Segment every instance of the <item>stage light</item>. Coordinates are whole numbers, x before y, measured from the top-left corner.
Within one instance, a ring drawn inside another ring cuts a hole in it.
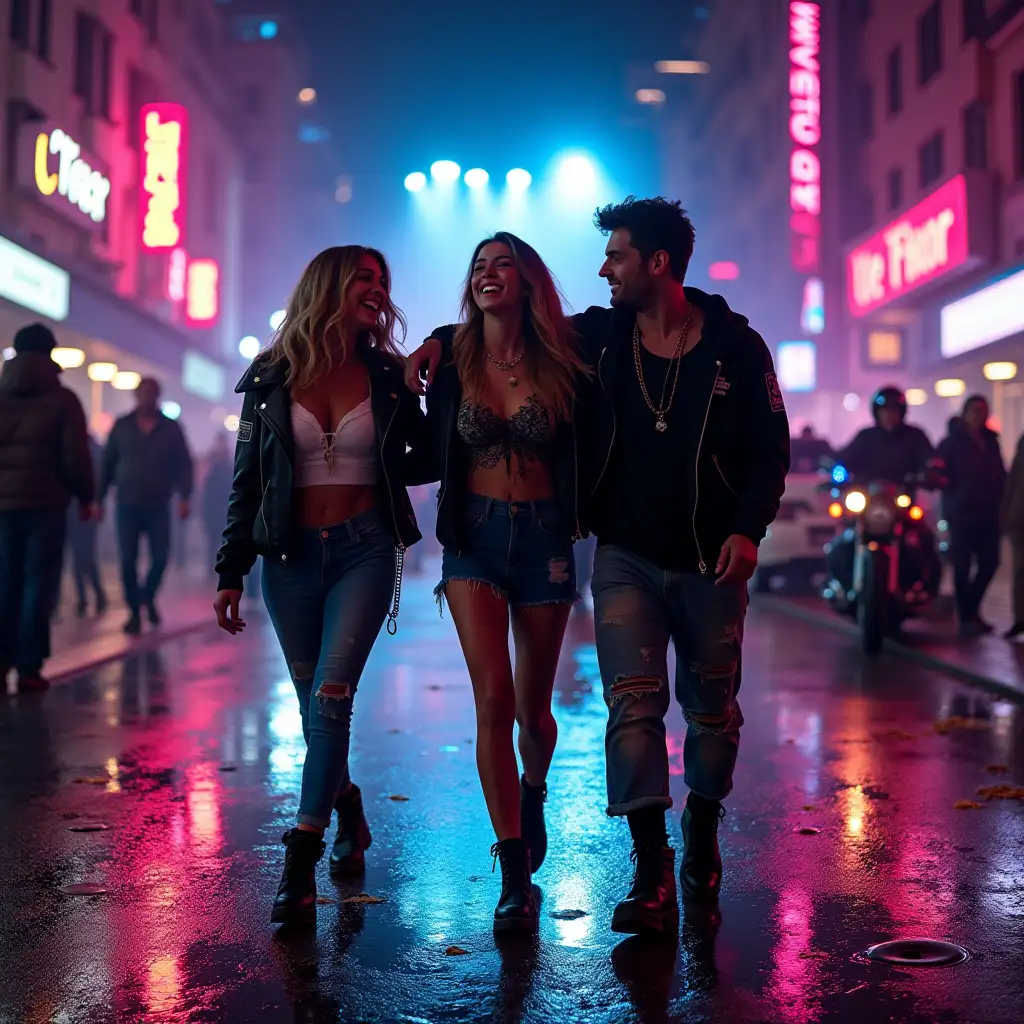
[[[576,193],[591,189],[596,181],[596,171],[591,160],[581,155],[575,155],[564,158],[559,165],[557,173],[558,184],[561,189]]]
[[[513,168],[506,173],[506,182],[509,188],[518,191],[524,191],[529,188],[532,182],[532,177],[529,172],[521,168]]]
[[[489,175],[487,171],[481,168],[472,168],[465,173],[464,177],[464,181],[467,186],[473,189],[477,189],[484,188],[489,182]]]
[[[51,359],[63,369],[70,369],[80,367],[85,363],[85,352],[81,349],[69,347],[55,347],[51,353]]]
[[[168,418],[174,420],[179,418],[182,410],[179,404],[172,400],[167,400],[161,403],[161,412]]]
[[[286,311],[282,309],[279,309],[272,314],[269,319],[269,325],[272,330],[277,331],[282,325],[286,317]]]
[[[95,382],[111,382],[118,371],[118,368],[116,364],[109,362],[94,362],[88,366],[87,372],[89,379]]]
[[[133,371],[118,371],[111,380],[111,384],[114,389],[122,391],[132,391],[138,388],[141,381],[141,375]]]
[[[427,185],[427,176],[422,172],[417,171],[407,175],[404,180],[404,187],[410,192],[416,193],[422,191]]]
[[[461,169],[459,165],[453,161],[447,160],[434,161],[430,168],[431,177],[440,184],[451,184],[458,180],[461,173]]]
[[[254,336],[250,335],[242,338],[238,345],[238,349],[241,356],[252,361],[259,354],[261,347],[259,339]]]

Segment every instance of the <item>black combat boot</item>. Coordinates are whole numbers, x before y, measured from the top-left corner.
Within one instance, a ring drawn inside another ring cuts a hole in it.
[[[690,793],[681,820],[682,835],[684,845],[680,870],[680,880],[683,898],[690,900],[716,900],[719,893],[722,875],[722,862],[718,839],[718,825],[726,813],[720,802],[704,800]]]
[[[326,848],[321,836],[316,833],[293,829],[283,835],[282,840],[286,847],[284,868],[271,916],[271,922],[292,925],[315,925],[317,892],[315,875],[316,867]]]
[[[611,927],[614,932],[633,934],[677,934],[679,917],[675,875],[675,852],[670,846],[634,846],[631,857],[635,867],[633,883],[628,895],[615,908]]]
[[[547,787],[545,783],[538,787],[531,786],[522,775],[521,780],[521,834],[530,854],[531,872],[538,871],[545,858],[547,850],[547,836],[544,815],[544,803],[547,797]]]
[[[372,845],[372,837],[364,814],[360,789],[353,784],[348,791],[339,798],[335,805],[338,816],[338,830],[329,858],[330,874],[338,876],[358,875],[365,870],[365,851]]]
[[[491,849],[492,856],[501,863],[502,883],[501,895],[494,913],[494,932],[536,932],[538,922],[538,910],[531,880],[530,853],[523,839],[508,839],[494,844]]]

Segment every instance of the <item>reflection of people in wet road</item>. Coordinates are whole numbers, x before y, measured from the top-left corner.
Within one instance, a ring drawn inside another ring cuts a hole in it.
[[[323,836],[336,809],[339,829],[330,857],[332,874],[359,874],[372,841],[359,788],[351,782],[348,763],[353,700],[367,659],[386,617],[397,618],[396,553],[420,538],[404,483],[408,479],[424,435],[423,414],[417,399],[401,386],[402,362],[394,333],[405,321],[390,299],[390,272],[382,252],[358,246],[328,248],[310,262],[290,300],[286,317],[270,350],[255,361],[235,389],[244,395],[236,446],[234,480],[217,568],[219,580],[215,609],[219,625],[233,635],[246,627],[238,612],[244,579],[261,553],[263,595],[296,689],[307,747],[296,826],[285,834],[285,865],[271,917],[277,923],[309,924],[316,921],[316,866],[325,851]]]

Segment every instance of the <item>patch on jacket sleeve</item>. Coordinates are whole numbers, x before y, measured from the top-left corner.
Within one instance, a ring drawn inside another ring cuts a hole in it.
[[[238,441],[245,442],[251,441],[253,430],[253,422],[241,420],[239,423],[237,434]]]
[[[777,376],[776,372],[770,372],[765,375],[766,384],[771,410],[777,413],[785,411],[784,400]]]

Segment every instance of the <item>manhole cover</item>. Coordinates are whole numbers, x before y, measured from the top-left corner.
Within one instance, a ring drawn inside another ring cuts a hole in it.
[[[76,883],[63,886],[61,886],[59,891],[68,895],[98,895],[103,894],[107,891],[104,886],[94,883]]]
[[[92,832],[105,831],[110,829],[109,825],[103,822],[95,822],[83,822],[70,826],[68,830],[74,832]]]
[[[884,942],[870,947],[864,954],[868,959],[877,962],[901,966],[946,966],[963,962],[969,958],[969,952],[961,946],[946,941],[927,939],[903,939]]]

